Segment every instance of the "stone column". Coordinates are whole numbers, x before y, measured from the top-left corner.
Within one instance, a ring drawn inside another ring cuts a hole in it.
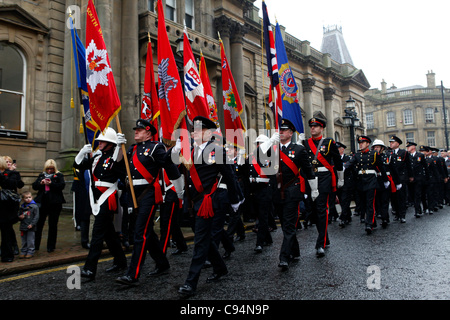
[[[139,41],[138,37],[139,31],[138,18],[138,0],[122,1],[122,18],[121,47],[121,77],[120,96],[122,107],[119,117],[122,130],[125,134],[131,134],[135,122],[139,116],[139,48]]]
[[[312,91],[316,80],[313,78],[306,78],[301,80],[304,96],[304,109],[306,113],[306,124],[308,123],[309,119],[311,119],[313,116],[312,95]]]
[[[233,63],[230,58],[230,52],[231,54],[230,45],[230,39],[232,26],[232,22],[231,19],[223,15],[214,19],[214,24],[217,31],[220,35],[221,40],[222,39],[223,44],[228,61],[230,65],[230,67]],[[213,35],[218,37],[219,35]]]
[[[333,99],[333,95],[334,95],[336,91],[334,88],[330,87],[324,89],[325,109],[325,114],[327,118],[326,136],[330,137],[334,139],[334,131],[335,133],[334,124],[334,118],[332,106]]]

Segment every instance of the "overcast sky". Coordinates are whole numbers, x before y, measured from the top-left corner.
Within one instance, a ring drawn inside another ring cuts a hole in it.
[[[270,22],[275,25],[276,21],[281,25],[286,27],[286,32],[301,40],[308,40],[314,48],[320,51],[321,47],[324,26],[335,25],[341,26],[344,39],[353,61],[355,67],[362,70],[370,83],[371,88],[381,88],[380,84],[383,78],[387,83],[388,88],[394,84],[399,88],[415,85],[427,86],[426,75],[430,69],[436,74],[436,86],[443,81],[444,87],[450,88],[450,0],[430,0],[426,1],[410,0],[379,0],[375,1],[359,0],[327,0],[315,1],[293,0],[265,0],[269,15]],[[256,0],[254,5],[261,9],[262,0]],[[263,17],[260,9],[259,16]]]

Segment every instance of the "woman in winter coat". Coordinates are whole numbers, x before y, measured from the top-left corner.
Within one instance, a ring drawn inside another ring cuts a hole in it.
[[[64,175],[58,171],[56,163],[54,159],[49,159],[45,162],[43,172],[39,174],[36,180],[32,185],[33,189],[38,191],[35,201],[40,208],[39,213],[39,219],[37,225],[35,237],[35,250],[39,250],[41,241],[43,228],[47,217],[49,226],[47,244],[47,251],[52,252],[55,250],[57,237],[57,230],[59,218],[62,208],[63,203],[65,203],[63,192],[65,185]]]

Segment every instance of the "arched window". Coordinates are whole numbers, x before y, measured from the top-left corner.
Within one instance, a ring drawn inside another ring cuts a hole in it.
[[[26,62],[24,56],[18,48],[5,42],[0,42],[0,130],[8,130],[25,131],[25,96]]]

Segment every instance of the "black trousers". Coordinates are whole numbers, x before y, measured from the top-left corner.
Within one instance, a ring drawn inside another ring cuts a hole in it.
[[[413,201],[415,209],[415,213],[420,215],[423,211],[422,210],[422,206],[423,196],[426,192],[426,187],[424,181],[416,179],[410,184],[412,187]],[[426,208],[424,205],[423,209],[425,210]]]
[[[315,247],[317,249],[321,247],[323,248],[330,243],[327,230],[328,224],[328,213],[329,193],[321,192],[314,202],[312,202],[312,209],[313,221],[315,221],[318,234]]]
[[[207,259],[211,262],[213,269],[213,273],[223,273],[227,272],[227,267],[218,250],[218,240],[221,241],[219,236],[223,231],[225,217],[223,211],[214,210],[214,216],[210,218],[205,218],[197,216],[197,212],[195,212],[194,237],[194,245],[193,254],[187,277],[184,284],[190,285],[192,288],[196,289],[203,265]],[[199,208],[196,204],[194,207]]]
[[[365,220],[365,225],[370,227],[374,227],[375,223],[375,203],[376,189],[368,189],[370,190],[359,191],[359,195],[361,203],[361,217],[363,212],[364,212]]]
[[[391,185],[387,188],[382,187],[376,189],[375,204],[375,211],[378,216],[378,214],[380,215],[382,220],[385,221],[389,222],[390,221],[389,216],[389,205],[391,194]]]
[[[402,182],[402,187],[401,189],[396,191],[392,196],[391,201],[392,206],[395,211],[398,218],[405,218],[407,206],[406,207],[407,201],[407,182]]]
[[[354,189],[352,188],[347,187],[344,185],[345,186],[339,189],[341,189],[339,197],[341,208],[341,213],[339,217],[340,220],[343,221],[347,222],[351,221],[351,210],[350,208],[351,202],[354,197]]]
[[[1,244],[1,261],[3,262],[14,259],[13,244],[14,246],[14,244],[12,240],[14,236],[14,234],[13,223],[7,222],[2,222],[1,224],[0,222]]]
[[[154,191],[144,193],[138,204],[134,235],[134,241],[132,255],[127,275],[134,279],[138,279],[146,258],[147,250],[154,261],[155,261],[156,267],[161,269],[169,267],[169,262],[160,245],[158,236],[154,230],[154,217],[158,205],[155,204]]]
[[[45,223],[48,216],[48,226],[47,249],[50,250],[54,250],[56,246],[57,238],[57,231],[59,218],[62,208],[62,204],[58,203],[57,204],[51,203],[43,202],[40,207],[39,212],[39,219],[37,223],[36,229],[35,240],[35,246],[36,250],[40,249],[42,234]]]
[[[112,256],[114,257],[113,264],[123,267],[127,266],[127,262],[125,254],[122,248],[120,240],[114,226],[114,212],[109,210],[107,201],[101,205],[99,213],[95,217],[92,232],[92,237],[89,252],[84,266],[84,270],[88,270],[96,274],[97,270],[98,261],[101,255],[103,247],[103,242],[105,242]]]
[[[275,214],[277,214],[280,220],[281,228],[283,232],[283,239],[279,255],[280,262],[290,262],[292,258],[300,256],[300,252],[299,245],[296,235],[296,225],[298,217],[298,211],[299,201],[283,201],[275,204]]]
[[[177,248],[181,250],[187,250],[187,245],[182,232],[179,221],[181,212],[181,206],[177,198],[175,201],[164,202],[160,206],[160,244],[163,251],[165,253],[167,252],[167,248],[170,243],[170,237],[175,243]]]
[[[427,185],[427,193],[428,209],[431,211],[438,207],[438,188],[439,184],[436,182],[429,182]]]

